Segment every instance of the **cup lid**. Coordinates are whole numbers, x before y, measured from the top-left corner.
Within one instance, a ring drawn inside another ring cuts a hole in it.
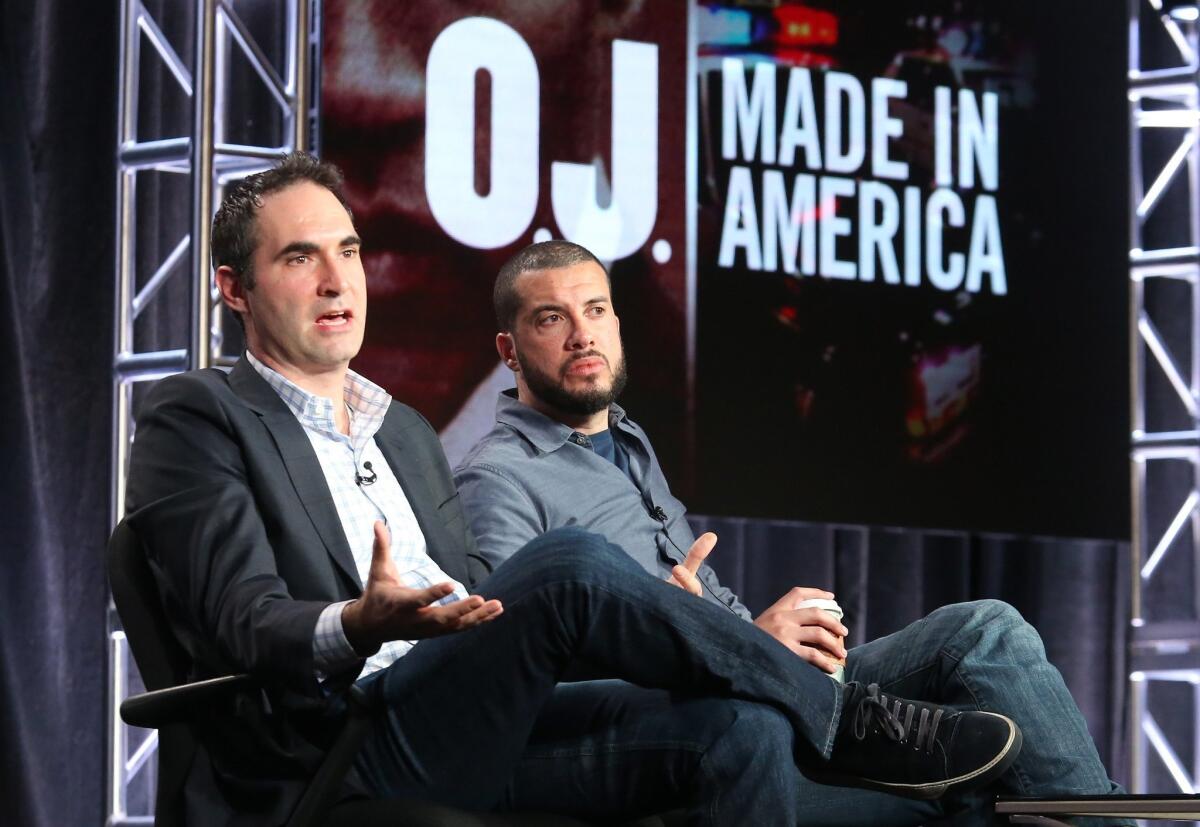
[[[796,605],[796,609],[813,608],[822,609],[831,613],[835,613],[840,617],[844,614],[837,600],[817,598],[811,598],[802,601]]]

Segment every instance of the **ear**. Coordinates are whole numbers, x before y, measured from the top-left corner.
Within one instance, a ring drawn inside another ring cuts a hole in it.
[[[246,297],[246,292],[240,280],[236,276],[232,268],[227,265],[221,265],[215,272],[216,281],[223,301],[228,308],[235,312],[245,314],[248,309],[248,303]]]
[[[519,364],[516,357],[516,347],[514,338],[510,333],[502,332],[497,334],[495,342],[497,351],[500,358],[514,373],[519,372]]]

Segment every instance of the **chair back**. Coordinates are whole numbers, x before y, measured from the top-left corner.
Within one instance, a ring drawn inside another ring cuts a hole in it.
[[[115,529],[109,541],[107,552],[107,568],[115,605],[146,689],[157,690],[180,684],[187,680],[190,659],[172,633],[159,596],[158,589],[141,541],[124,520]]]
[[[107,567],[114,603],[143,682],[148,690],[158,690],[184,683],[187,679],[191,659],[173,635],[160,599],[158,589],[141,540],[123,520],[114,530],[107,547]],[[184,785],[198,750],[197,743],[185,725],[173,725],[160,730],[159,735],[155,823],[159,827],[173,827],[184,824]]]

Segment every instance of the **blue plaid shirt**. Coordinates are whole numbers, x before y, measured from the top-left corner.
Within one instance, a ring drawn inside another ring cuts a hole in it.
[[[468,596],[463,586],[449,578],[428,555],[425,539],[406,496],[374,439],[392,402],[391,396],[383,389],[350,370],[347,374],[344,391],[350,418],[350,435],[337,431],[333,401],[305,391],[246,352],[247,360],[290,408],[305,430],[322,468],[362,582],[366,583],[372,557],[374,521],[384,520],[391,534],[391,556],[403,584],[416,589],[447,581],[455,584],[455,591],[440,602],[450,602]],[[359,659],[343,633],[341,614],[348,601],[330,604],[319,617],[312,645],[319,679]],[[388,666],[411,649],[416,641],[390,641],[366,661],[362,676]],[[377,480],[367,487],[356,484],[356,475],[369,476],[376,473]],[[366,472],[365,463],[371,463],[371,473]]]

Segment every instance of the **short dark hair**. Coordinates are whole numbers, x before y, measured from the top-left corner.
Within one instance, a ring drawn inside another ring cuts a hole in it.
[[[611,279],[607,269],[594,254],[580,245],[564,240],[552,240],[533,244],[520,250],[501,267],[496,279],[493,292],[494,311],[500,331],[510,331],[514,324],[521,303],[516,288],[516,281],[523,273],[562,268],[589,262],[594,263],[603,270],[611,288]]]
[[[256,216],[264,197],[302,182],[310,182],[329,190],[339,201],[353,220],[353,215],[341,189],[344,180],[341,171],[332,164],[320,161],[308,153],[294,152],[287,155],[273,168],[247,177],[233,184],[226,192],[212,223],[211,246],[211,258],[214,269],[228,265],[245,290],[253,289],[255,281],[252,262],[254,251],[257,245]]]

